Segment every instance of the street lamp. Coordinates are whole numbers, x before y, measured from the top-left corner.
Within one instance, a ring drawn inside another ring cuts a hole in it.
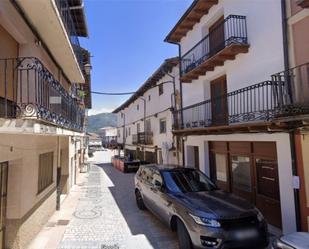
[[[92,68],[91,64],[88,63],[84,65],[84,69],[86,74],[89,75],[90,75],[90,73],[92,69]]]
[[[123,112],[121,112],[121,116],[123,119],[123,150],[125,146],[125,134],[126,136],[125,131],[125,113]]]

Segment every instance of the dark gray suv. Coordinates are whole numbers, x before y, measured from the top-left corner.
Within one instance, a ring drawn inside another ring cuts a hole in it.
[[[157,216],[170,227],[173,231],[177,231],[180,249],[205,248],[264,248],[269,244],[268,236],[267,225],[261,213],[253,205],[242,199],[232,194],[220,190],[216,186],[208,177],[198,170],[190,168],[178,168],[172,165],[146,165],[140,167],[135,177],[135,192],[137,205],[141,210],[148,209]]]

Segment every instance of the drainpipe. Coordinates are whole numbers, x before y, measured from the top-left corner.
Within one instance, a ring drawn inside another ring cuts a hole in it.
[[[283,42],[284,64],[285,71],[289,70],[290,66],[289,61],[288,30],[287,17],[286,5],[286,1],[285,0],[281,0],[282,23]],[[290,144],[291,151],[292,165],[292,172],[293,176],[297,176],[297,160],[296,156],[295,139],[295,132],[294,130],[289,132]],[[301,215],[300,208],[299,189],[294,189],[294,201],[295,205],[296,225],[297,231],[301,231]],[[288,81],[288,85],[289,83],[289,79],[287,79]]]
[[[57,140],[57,186],[56,191],[57,195],[56,202],[56,210],[60,210],[60,205],[61,187],[61,163],[60,152],[61,154],[60,145],[60,138],[58,135]]]
[[[180,107],[181,113],[180,111],[181,121],[181,125],[183,125],[183,111],[182,113],[183,105],[183,94],[182,83],[181,79],[182,73],[181,54],[181,45],[178,43],[174,43],[178,45],[179,62],[179,74],[180,92]],[[185,167],[185,159],[184,142],[182,135],[181,137],[182,155],[182,166]]]

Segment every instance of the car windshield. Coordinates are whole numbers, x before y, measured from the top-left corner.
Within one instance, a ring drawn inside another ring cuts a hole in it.
[[[197,170],[192,169],[178,170],[167,171],[163,171],[162,173],[164,180],[165,185],[168,190],[172,192],[180,192],[184,193],[188,192],[192,192],[209,191],[217,189],[217,188],[214,183],[212,183],[210,179],[201,172]]]

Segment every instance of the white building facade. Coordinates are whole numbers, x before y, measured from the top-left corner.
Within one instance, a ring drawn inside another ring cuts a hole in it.
[[[265,1],[228,0],[210,1],[195,0],[164,41],[180,45],[181,82],[183,110],[178,112],[178,125],[173,132],[183,140],[185,158],[185,165],[189,167],[197,167],[213,179],[219,187],[247,199],[258,207],[271,225],[284,233],[294,232],[297,228],[297,211],[295,207],[295,184],[293,184],[293,158],[288,123],[282,122],[278,119],[289,115],[282,112],[286,103],[285,87],[282,81],[274,81],[272,75],[285,70],[282,19],[282,8],[280,0]]]
[[[178,164],[181,159],[181,148],[172,133],[172,127],[174,123],[172,110],[173,111],[175,107],[179,109],[179,67],[177,58],[172,58],[164,61],[157,71],[151,76],[147,80],[136,92],[133,96],[129,98],[126,102],[115,110],[114,113],[117,113],[117,143],[124,148],[126,157],[130,154],[136,159],[152,163],[159,163]]]

